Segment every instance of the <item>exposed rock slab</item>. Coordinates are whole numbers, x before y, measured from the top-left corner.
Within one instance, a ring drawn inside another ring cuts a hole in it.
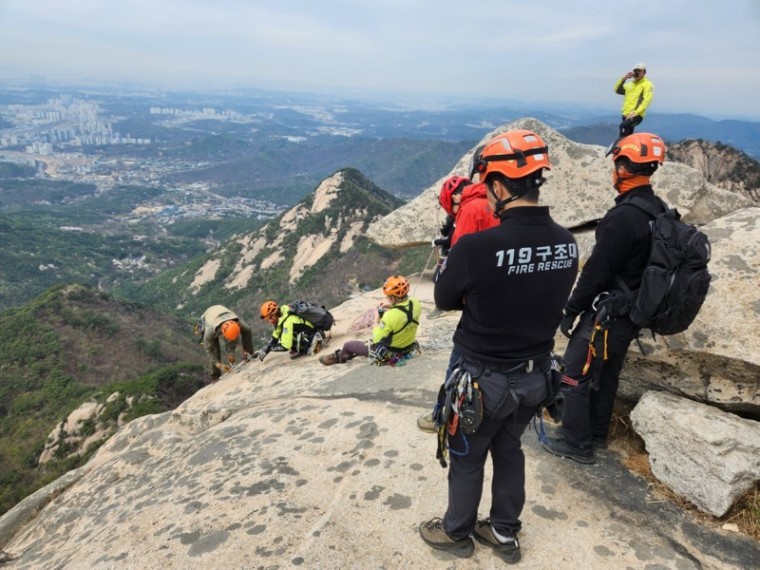
[[[286,354],[272,353],[264,363],[250,363],[196,394],[174,412],[142,418],[125,425],[77,474],[77,478],[61,495],[51,496],[33,519],[17,520],[6,532],[0,548],[12,558],[4,568],[131,568],[152,569],[293,567],[322,568],[429,568],[441,565],[459,568],[500,568],[504,564],[488,550],[478,547],[472,559],[462,560],[426,548],[416,531],[420,521],[443,514],[446,501],[446,473],[435,460],[435,438],[416,429],[415,418],[430,407],[447,363],[451,336],[459,316],[453,312],[432,322],[425,317],[433,307],[430,282],[411,285],[424,304],[420,333],[424,354],[400,368],[373,367],[358,359],[342,366],[323,367],[313,357],[291,361]],[[521,534],[525,562],[538,569],[561,566],[594,569],[657,567],[675,569],[744,568],[760,555],[758,545],[737,535],[724,535],[695,525],[688,515],[658,501],[647,501],[648,487],[621,467],[611,452],[603,452],[596,467],[580,466],[542,452],[532,432],[522,437],[526,453],[527,497]],[[383,296],[377,290],[333,310],[338,323],[331,346],[340,347],[352,322]],[[481,516],[487,516],[491,470],[488,466]]]
[[[729,414],[712,407],[665,393],[651,391],[644,394],[631,414],[633,428],[645,441],[653,474],[662,482],[705,512],[717,517],[723,516],[738,498],[760,481],[760,423]]]

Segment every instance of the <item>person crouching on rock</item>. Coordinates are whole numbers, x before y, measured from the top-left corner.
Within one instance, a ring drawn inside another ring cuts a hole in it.
[[[373,331],[373,337],[371,342],[355,340],[347,341],[341,349],[320,357],[320,361],[324,366],[347,362],[357,356],[371,357],[377,364],[389,364],[397,362],[418,349],[416,337],[421,311],[420,300],[409,296],[409,281],[402,275],[393,275],[386,280],[382,290],[386,297],[378,308],[379,320]]]
[[[244,361],[248,359],[253,351],[252,333],[250,328],[232,311],[223,305],[213,305],[204,312],[196,328],[196,332],[201,336],[200,342],[207,354],[211,367],[212,382],[218,380],[223,372],[228,372],[235,361],[235,351],[238,341],[242,340],[242,348]],[[222,362],[221,358],[222,344],[226,353],[226,363]]]
[[[260,318],[269,322],[275,328],[268,344],[260,349],[257,356],[262,362],[270,351],[279,345],[285,350],[289,351],[291,360],[308,354],[316,331],[314,325],[304,318],[296,314],[288,304],[279,305],[275,302],[269,299],[260,306]]]

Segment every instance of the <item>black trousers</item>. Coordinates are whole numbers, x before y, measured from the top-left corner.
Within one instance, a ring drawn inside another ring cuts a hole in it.
[[[643,116],[637,115],[629,119],[622,115],[622,120],[619,126],[619,135],[621,138],[629,135],[633,133],[635,127],[643,121]]]
[[[520,439],[537,407],[548,394],[545,372],[539,368],[527,373],[524,367],[511,373],[495,372],[465,361],[464,366],[478,382],[483,393],[484,418],[476,434],[466,436],[460,428],[449,440],[448,507],[443,520],[444,529],[452,538],[465,538],[475,529],[482,492],[485,464],[490,451],[493,465],[490,518],[495,530],[505,536],[514,536],[521,528],[520,516],[525,500],[525,461]]]
[[[572,381],[576,381],[577,385],[562,384],[562,390],[565,398],[560,433],[569,443],[579,447],[586,447],[591,445],[592,436],[605,438],[609,429],[613,407],[619,384],[619,378],[631,340],[637,337],[639,330],[627,317],[620,317],[614,320],[609,329],[607,344],[607,360],[599,363],[592,363],[587,373],[583,375],[583,369],[588,357],[588,348],[596,316],[596,312],[588,311],[582,315],[579,323],[573,331],[564,356],[565,374]],[[593,390],[590,385],[595,364],[600,366],[598,390]],[[601,354],[596,358],[602,358]]]

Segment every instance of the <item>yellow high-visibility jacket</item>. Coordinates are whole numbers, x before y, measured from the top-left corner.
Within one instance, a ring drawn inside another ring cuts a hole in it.
[[[281,346],[288,350],[294,350],[294,340],[297,333],[307,329],[313,329],[314,325],[307,320],[295,314],[287,303],[280,306],[281,315],[274,329],[272,337],[278,341]]]
[[[373,330],[373,335],[372,344],[384,343],[390,350],[403,351],[409,348],[416,339],[417,330],[421,313],[421,304],[416,298],[410,297],[394,305],[383,312],[380,322]]]
[[[621,110],[621,115],[625,117],[631,113],[644,117],[647,109],[653,98],[653,85],[651,81],[644,76],[640,79],[636,80],[627,80],[621,77],[615,84],[615,92],[624,96],[623,104]]]

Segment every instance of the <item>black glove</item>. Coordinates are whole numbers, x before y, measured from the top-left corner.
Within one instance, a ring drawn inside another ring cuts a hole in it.
[[[563,316],[559,327],[562,334],[569,338],[570,338],[573,327],[574,329],[574,324],[579,314],[564,309]]]

